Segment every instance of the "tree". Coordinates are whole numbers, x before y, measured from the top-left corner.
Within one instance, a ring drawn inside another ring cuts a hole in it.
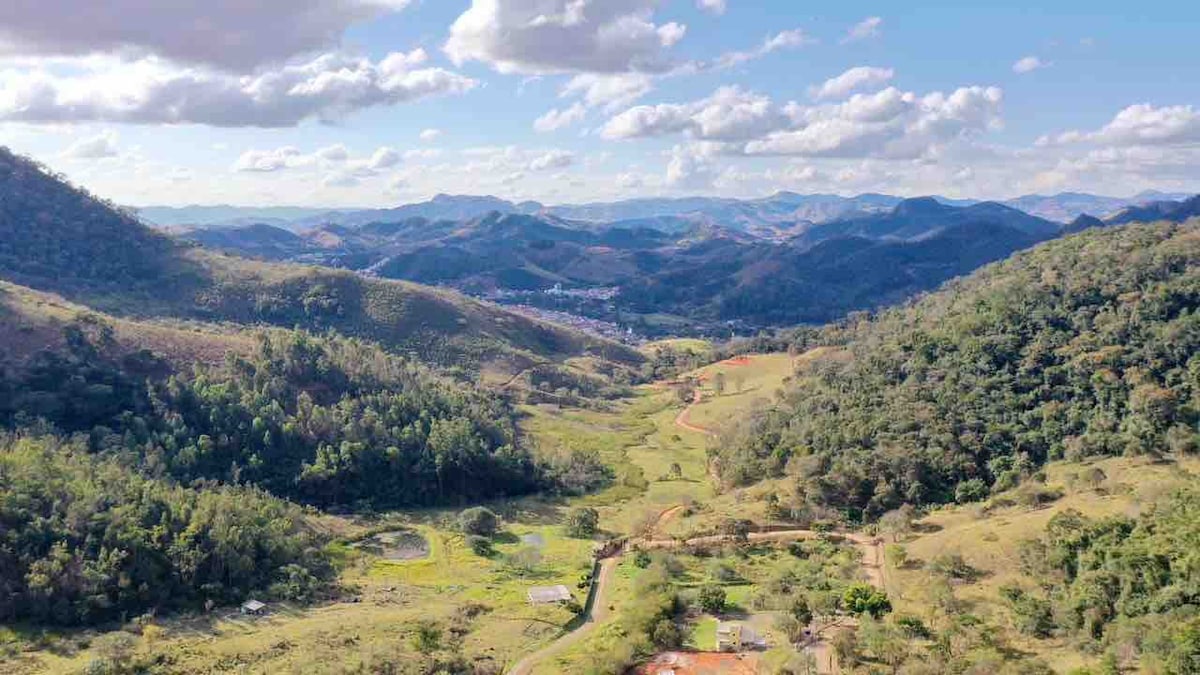
[[[672,649],[678,647],[682,642],[682,636],[676,624],[670,618],[661,618],[654,625],[650,633],[650,637],[654,645],[662,649]]]
[[[720,529],[723,534],[738,543],[743,544],[748,543],[749,539],[749,535],[752,531],[754,526],[751,521],[744,519],[725,518],[721,524]]]
[[[669,468],[668,473],[671,480],[681,480],[683,477],[683,471],[681,465],[677,462],[672,462]]]
[[[910,504],[906,504],[897,509],[886,512],[879,519],[879,529],[891,535],[894,542],[911,532],[915,514],[915,510]]]
[[[499,527],[499,518],[495,513],[484,507],[474,507],[465,510],[460,514],[458,519],[459,527],[465,534],[486,537],[494,536]]]
[[[712,379],[712,386],[713,390],[718,397],[722,396],[725,392],[727,387],[727,375],[723,372],[717,372]]]
[[[719,614],[725,610],[727,600],[726,593],[723,587],[713,584],[709,584],[701,588],[698,595],[698,600],[701,607],[705,611],[714,614]]]
[[[876,618],[891,611],[891,605],[890,601],[885,593],[866,583],[857,583],[848,587],[842,595],[842,605],[845,610],[854,614],[867,614]]]
[[[806,598],[802,595],[797,595],[792,599],[789,611],[790,615],[805,626],[813,622],[813,613]]]
[[[564,525],[568,535],[577,538],[592,538],[597,531],[599,520],[599,515],[596,509],[589,507],[579,507],[569,510]]]

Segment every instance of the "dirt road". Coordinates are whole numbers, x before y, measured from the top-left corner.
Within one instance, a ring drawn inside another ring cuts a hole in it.
[[[701,393],[698,389],[694,394],[692,402],[683,410],[678,415],[675,420],[676,426],[692,432],[700,433],[711,437],[715,437],[716,433],[709,429],[690,423],[689,418],[691,412],[694,406],[702,402],[703,398]]]
[[[619,561],[619,556],[601,561],[595,595],[590,612],[584,623],[573,631],[564,635],[542,649],[526,656],[508,671],[508,675],[529,675],[538,663],[563,652],[586,637],[608,618],[611,610],[607,600],[607,592],[611,584],[612,577]]]

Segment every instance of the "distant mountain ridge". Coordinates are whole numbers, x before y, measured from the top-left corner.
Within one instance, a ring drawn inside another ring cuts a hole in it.
[[[431,220],[468,220],[496,212],[507,214],[543,215],[595,223],[625,222],[632,224],[654,220],[682,229],[691,224],[704,223],[740,230],[759,236],[787,236],[798,228],[853,216],[885,212],[906,200],[900,196],[870,193],[847,197],[831,194],[801,194],[787,191],[756,199],[742,199],[711,197],[647,198],[578,204],[546,205],[535,201],[513,202],[498,197],[440,194],[428,201],[378,209],[335,209],[276,207],[193,206],[185,207],[147,207],[133,210],[143,219],[162,228],[227,228],[262,223],[298,232],[330,224],[359,226],[373,222],[400,221],[421,217]],[[1127,208],[1159,201],[1176,201],[1192,195],[1149,191],[1122,198],[1067,192],[1051,195],[1028,195],[996,202],[1047,220],[1066,224],[1083,214],[1105,218]],[[934,197],[937,201],[950,206],[969,206],[985,200]]]

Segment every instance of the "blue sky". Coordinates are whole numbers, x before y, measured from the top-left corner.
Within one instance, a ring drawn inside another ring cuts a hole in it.
[[[1200,11],[1193,3],[1062,2],[993,4],[936,2],[883,3],[720,0],[215,0],[147,10],[141,0],[47,0],[0,9],[0,143],[33,156],[98,193],[127,204],[231,203],[249,205],[374,206],[421,200],[439,192],[488,194],[558,203],[657,195],[707,194],[750,197],[782,190],[852,194],[867,191],[995,198],[1072,189],[1127,196],[1145,189],[1200,191],[1200,55],[1191,47]]]

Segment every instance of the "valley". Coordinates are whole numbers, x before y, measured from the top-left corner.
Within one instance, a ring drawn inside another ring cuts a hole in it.
[[[10,153],[0,161],[0,444],[0,617],[0,671],[26,673],[587,673],[1105,672],[1185,673],[1199,635],[1194,599],[1200,374],[1200,241],[1195,200],[1142,208],[1159,222],[1112,222],[1069,228],[992,203],[952,205],[921,198],[811,226],[782,243],[722,235],[686,241],[664,231],[595,227],[521,214],[346,230],[342,241],[376,235],[389,257],[362,270],[300,264],[290,255],[241,257],[162,235]],[[380,273],[405,265],[526,306],[515,309]],[[588,305],[621,316],[638,291],[657,298],[636,320],[602,326],[555,313]],[[804,304],[803,278],[833,270],[842,295],[827,305]],[[728,334],[754,326],[754,337],[683,338],[704,320]],[[723,291],[730,282],[777,298],[746,304]],[[699,307],[717,304],[765,322],[760,326]],[[414,251],[386,233],[408,229],[423,239]],[[829,323],[802,322],[804,312],[830,312]]]

